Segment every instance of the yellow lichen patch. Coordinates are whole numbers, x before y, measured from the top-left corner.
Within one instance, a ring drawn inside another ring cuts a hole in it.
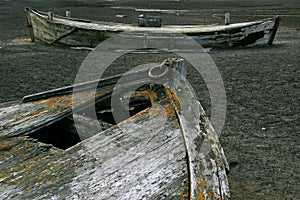
[[[177,95],[174,93],[170,91],[172,90],[168,89],[166,91],[168,94],[171,99],[172,97],[172,99],[177,110],[179,110],[180,106],[180,102]]]
[[[212,190],[210,190],[209,195],[210,198],[213,198],[214,196],[214,191]]]
[[[136,117],[140,118],[141,117],[146,117],[147,113],[148,112],[141,112],[137,114]]]
[[[189,193],[184,193],[183,195],[182,193],[180,200],[184,200],[188,198],[189,197]]]
[[[0,144],[0,149],[2,149],[7,148],[10,143],[7,141],[3,142]]]
[[[105,94],[107,94],[113,91],[109,88],[108,89],[104,89],[103,92]],[[96,96],[98,95],[99,96],[100,95],[97,91]]]
[[[18,177],[17,177],[13,180],[11,182],[16,185],[20,184],[25,182],[26,180],[24,176],[20,176]]]
[[[44,103],[46,107],[45,108],[46,111],[50,110],[58,106],[59,103],[62,99],[62,97],[53,97],[49,98],[45,100],[44,99],[42,103]]]
[[[23,120],[28,117],[30,116],[37,115],[41,112],[37,111],[33,111],[35,112],[32,112],[24,116],[22,115],[16,118],[12,119],[12,122],[16,122],[22,120]]]
[[[31,192],[33,190],[33,186],[32,185],[28,185],[27,189],[26,190],[27,192]]]
[[[47,105],[46,110],[51,110],[57,106],[57,104],[52,104],[48,106]]]
[[[66,104],[67,107],[71,107],[73,103],[72,101],[68,101]]]
[[[50,97],[50,98],[42,100],[41,100],[38,102],[45,103],[49,103],[57,101],[57,97]]]
[[[206,199],[204,194],[203,193],[202,191],[199,195],[199,198],[197,199],[201,200],[205,200]]]
[[[38,175],[36,179],[39,181],[42,181],[46,176],[46,174],[44,173],[40,173],[39,177]]]
[[[26,141],[25,140],[24,145],[25,147],[29,147],[30,145],[30,143]]]
[[[59,168],[62,164],[61,162],[56,162],[53,166],[54,170],[55,169]]]
[[[14,146],[14,148],[13,146],[11,150],[14,151],[18,150],[18,146]]]
[[[32,160],[28,160],[28,161],[24,163],[26,168],[29,169],[33,168],[37,163],[37,162],[39,162],[34,159],[30,159]]]
[[[26,118],[26,117],[21,115],[21,116],[18,117],[18,120],[22,120]]]
[[[76,161],[76,160],[73,159],[69,161],[67,165],[70,167],[73,166]]]
[[[9,170],[12,172],[17,172],[21,170],[21,167],[17,167],[19,166],[12,168]]]
[[[171,118],[174,117],[175,113],[174,107],[170,104],[168,106],[164,107],[164,110],[167,116]]]
[[[12,155],[11,152],[7,151],[9,152],[3,152],[3,159],[4,159]]]
[[[142,91],[136,91],[133,96],[137,96],[135,97],[141,96],[150,98],[151,103],[153,104],[157,102],[158,96],[157,98],[157,93],[151,90],[146,90]]]
[[[157,94],[156,92],[151,92],[149,98],[150,96],[151,103],[155,103],[157,100],[158,99]]]
[[[203,180],[198,183],[198,187],[200,187],[205,186],[206,182],[207,181]]]
[[[95,93],[94,92],[90,92],[87,96],[88,97],[93,97]]]
[[[23,160],[27,160],[29,158],[25,155],[22,155]]]
[[[21,140],[27,140],[28,136],[19,136],[18,138]]]
[[[37,115],[41,112],[35,111],[30,114],[34,115]]]

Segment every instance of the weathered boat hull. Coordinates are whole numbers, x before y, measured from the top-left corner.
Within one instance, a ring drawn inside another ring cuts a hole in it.
[[[220,25],[210,26],[198,25],[151,27],[140,27],[127,24],[123,24],[103,22],[96,22],[85,20],[75,19],[57,16],[53,16],[50,20],[46,12],[45,13],[27,8],[25,9],[30,33],[32,41],[38,41],[49,44],[59,44],[71,46],[76,46],[95,47],[102,41],[110,37],[115,34],[126,31],[127,32],[142,32],[146,31],[150,32],[173,33],[181,33],[192,37],[200,44],[205,47],[220,46],[230,47],[233,46],[260,45],[272,44],[276,34],[279,24],[279,16],[272,19],[226,25]]]
[[[224,153],[216,135],[207,118],[204,111],[187,85],[182,80],[172,79],[172,72],[164,77],[164,85],[149,84],[138,88],[129,99],[133,99],[133,106],[138,105],[134,101],[134,97],[147,97],[152,103],[148,106],[116,125],[107,125],[104,130],[94,129],[96,120],[89,118],[88,111],[91,106],[95,106],[98,111],[109,112],[106,106],[117,81],[118,76],[78,85],[74,87],[66,87],[25,97],[22,102],[15,103],[7,107],[0,109],[0,163],[1,199],[133,199],[229,199],[229,192],[226,174],[228,167]],[[148,69],[125,75],[126,87],[130,88],[152,79]],[[77,131],[91,134],[83,141],[73,144],[76,135],[74,131],[69,131],[67,135],[62,131],[70,125],[72,130],[74,125],[67,121],[74,121],[70,118],[72,107],[76,115],[82,115],[79,119],[82,126],[76,126]],[[69,147],[57,145],[53,140],[67,142],[72,139]],[[95,82],[99,86],[96,91],[90,90]],[[177,92],[171,89],[171,85],[179,90]],[[209,147],[202,151],[201,145]],[[119,92],[124,92],[122,83]],[[71,101],[74,96],[80,101]],[[96,105],[90,103],[94,97]],[[187,99],[182,103],[182,95]],[[183,106],[188,106],[189,110],[184,110]]]

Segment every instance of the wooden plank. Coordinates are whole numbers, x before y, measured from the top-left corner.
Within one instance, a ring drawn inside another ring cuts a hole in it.
[[[172,84],[174,89],[172,96],[175,97],[173,101],[185,143],[187,154],[189,172],[190,182],[190,199],[229,199],[230,197],[228,182],[226,175],[226,172],[229,168],[222,148],[219,142],[218,137],[210,123],[203,109],[190,89],[183,81],[173,80]]]
[[[17,137],[10,137],[0,140],[1,147],[3,147],[2,141],[9,143],[10,147],[5,147],[12,150],[7,150],[7,156],[24,146],[24,142],[28,143],[26,146],[26,152],[30,153],[30,160],[19,163],[20,170],[16,170],[13,177],[7,166],[14,170],[14,164],[5,165],[5,170],[1,171],[4,165],[0,166],[1,172],[6,172],[7,176],[1,176],[1,183],[5,192],[0,195],[2,198],[11,198],[14,196],[20,198],[33,199],[44,198],[48,199],[55,198],[75,198],[79,196],[91,199],[95,198],[122,199],[130,199],[143,196],[143,197],[156,199],[160,197],[169,196],[169,199],[176,197],[180,198],[187,190],[182,185],[187,176],[185,156],[185,151],[180,132],[176,119],[170,120],[163,124],[160,123],[164,118],[159,110],[149,110],[149,109],[139,114],[138,120],[129,119],[118,126],[122,128],[112,128],[93,137],[63,152],[47,150],[42,153],[35,154],[33,150],[38,144],[34,143],[29,140],[22,140]],[[11,184],[15,185],[19,188],[15,190],[9,189]],[[16,157],[6,157],[8,164],[10,159],[16,159]],[[38,153],[43,145],[40,146]]]
[[[138,197],[149,199],[187,199],[229,199],[229,193],[226,172],[228,166],[224,153],[217,136],[207,118],[203,109],[186,83],[181,80],[170,80],[170,85],[153,85],[135,93],[151,97],[152,107],[148,108],[128,119],[77,144],[64,151],[59,150],[24,137],[28,131],[18,132],[18,128],[29,125],[31,131],[33,126],[39,126],[50,117],[53,124],[53,115],[58,118],[69,113],[72,94],[20,104],[14,104],[7,108],[0,109],[0,125],[3,129],[0,135],[0,157],[0,181],[5,192],[0,197],[6,199],[17,197],[23,199],[48,199],[55,198],[59,199],[84,197],[88,199],[132,199]],[[95,95],[99,98],[106,95],[98,91],[100,95],[83,93],[83,98],[77,106],[84,105]],[[120,91],[125,87],[134,88],[137,82],[141,83],[139,78],[134,81],[126,81],[127,85],[121,85]],[[83,127],[83,130],[94,132],[93,121],[81,117],[81,119],[92,123],[92,127]],[[169,64],[184,73],[182,60],[179,60],[179,65]],[[21,113],[21,118],[7,124],[7,117],[20,116]],[[113,86],[109,84],[108,88],[102,87],[100,91],[112,90]],[[176,87],[177,91],[170,91],[170,86]],[[149,95],[149,91],[155,93],[155,95]],[[142,79],[147,83],[149,79]]]
[[[25,7],[24,12],[25,10],[28,25],[29,33],[30,37],[32,42],[35,42],[35,39],[33,29],[32,22],[29,12],[30,12],[30,8],[29,7]]]
[[[281,19],[278,15],[276,18],[275,16],[275,22],[273,30],[271,30],[271,34],[269,38],[268,43],[270,45],[272,45],[276,34],[279,26],[279,23]]]

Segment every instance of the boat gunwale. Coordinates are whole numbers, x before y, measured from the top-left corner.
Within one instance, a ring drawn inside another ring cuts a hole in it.
[[[264,23],[270,21],[275,21],[278,17],[278,16],[271,18],[264,19],[255,21],[243,22],[226,25],[215,25],[217,24],[209,25],[168,25],[161,27],[141,27],[135,26],[131,24],[119,23],[111,22],[97,21],[81,19],[65,17],[58,15],[54,15],[54,17],[51,21],[47,19],[47,13],[33,9],[30,9],[29,12],[45,20],[49,23],[51,23],[73,27],[80,29],[86,29],[98,31],[103,31],[116,32],[127,31],[131,32],[146,31],[168,33],[177,33],[179,32],[191,34],[194,33],[201,33],[218,32],[225,31],[247,27]],[[181,30],[184,28],[186,30]]]

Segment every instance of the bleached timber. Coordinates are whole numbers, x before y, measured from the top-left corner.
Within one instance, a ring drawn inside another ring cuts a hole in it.
[[[28,8],[25,8],[30,34],[32,41],[38,41],[49,44],[59,44],[71,46],[76,46],[95,47],[102,41],[120,32],[142,32],[165,33],[181,33],[191,37],[204,47],[222,46],[227,47],[253,45],[261,45],[272,44],[276,34],[279,24],[279,17],[269,19],[247,22],[224,25],[173,25],[158,27],[142,27],[126,24],[107,22],[101,22],[65,17],[54,15],[50,18],[49,18],[47,13]]]
[[[103,130],[98,130],[93,127],[93,119],[89,119],[85,114],[91,106],[95,106],[98,112],[109,112],[111,94],[117,80],[117,76],[77,85],[73,87],[67,87],[24,97],[22,102],[15,102],[0,109],[0,163],[0,199],[7,199],[100,199],[229,199],[230,197],[226,173],[228,166],[224,153],[217,136],[209,122],[204,111],[184,80],[174,79],[171,71],[164,75],[165,85],[146,85],[136,90],[130,98],[132,102],[131,106],[139,106],[142,98],[152,101],[150,105],[116,125],[106,123]],[[79,129],[91,132],[86,139],[68,147],[54,146],[48,142],[52,139],[60,141],[65,138],[71,140],[77,135],[72,128],[71,108],[76,109],[76,115],[82,115],[78,118],[82,123]],[[125,82],[120,85],[134,88],[142,82],[146,83],[154,77],[149,77],[152,68],[125,75]],[[51,138],[46,130],[51,127],[55,130],[69,128],[67,135],[59,134],[55,138]],[[167,65],[177,70],[178,63],[182,63],[182,59],[170,59]],[[79,97],[79,101],[72,102],[72,95]],[[98,86],[96,91],[90,90],[95,82]],[[95,96],[96,105],[90,103]],[[200,150],[202,145],[208,148],[204,151]],[[172,91],[170,84],[177,89]],[[44,142],[39,141],[48,137]],[[124,92],[122,87],[119,92]],[[182,109],[187,106],[187,110]]]

